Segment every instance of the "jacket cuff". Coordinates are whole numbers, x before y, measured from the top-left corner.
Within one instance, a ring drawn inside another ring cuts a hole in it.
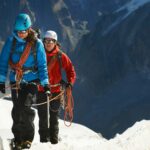
[[[41,80],[41,84],[44,88],[45,85],[49,85],[49,83],[48,79],[46,79],[42,81]]]

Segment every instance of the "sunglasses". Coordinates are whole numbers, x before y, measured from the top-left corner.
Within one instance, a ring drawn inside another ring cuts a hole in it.
[[[56,42],[54,39],[45,39],[44,42],[46,44],[52,44]]]
[[[20,30],[22,31],[17,31],[18,34],[26,34],[27,32],[27,30]]]

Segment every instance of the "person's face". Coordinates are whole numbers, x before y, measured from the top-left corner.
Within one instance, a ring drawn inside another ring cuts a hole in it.
[[[25,31],[17,31],[17,34],[19,38],[24,39],[28,36],[28,30],[23,30]]]
[[[49,51],[49,52],[53,50],[56,44],[56,41],[53,39],[49,38],[45,38],[44,41],[44,45],[46,50]]]

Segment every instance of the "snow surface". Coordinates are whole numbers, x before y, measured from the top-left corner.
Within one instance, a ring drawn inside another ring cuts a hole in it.
[[[59,119],[60,125],[60,136],[61,140],[58,144],[54,145],[50,144],[49,142],[47,143],[40,143],[39,141],[38,128],[38,117],[36,113],[35,123],[36,131],[34,140],[32,145],[31,150],[50,150],[48,149],[55,150],[150,150],[150,141],[149,143],[150,135],[150,121],[146,120],[141,120],[143,121],[138,122],[132,127],[128,128],[122,135],[117,134],[115,138],[113,139],[108,140],[100,136],[96,133],[83,125],[72,123],[71,127],[67,127],[65,126],[63,121]],[[13,138],[13,136],[11,132],[12,121],[11,116],[12,103],[13,102],[2,99],[0,99],[0,116],[1,120],[0,127],[0,150],[9,150],[9,146],[7,138],[8,139]]]

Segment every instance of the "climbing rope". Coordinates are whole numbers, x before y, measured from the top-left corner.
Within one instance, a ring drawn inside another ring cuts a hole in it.
[[[18,89],[20,88],[20,84],[23,74],[23,65],[26,61],[30,54],[31,46],[32,48],[32,43],[30,42],[28,42],[20,58],[19,62],[15,63],[13,63],[12,59],[9,60],[9,64],[11,68],[11,69],[15,70],[16,74],[15,79],[16,77],[16,92],[18,96]]]
[[[61,93],[53,98],[49,98],[49,102],[56,100],[64,94],[64,91],[61,91],[63,92],[59,92]],[[47,101],[44,102],[35,104],[32,104],[33,107],[37,106],[41,106],[42,105],[47,104]]]

